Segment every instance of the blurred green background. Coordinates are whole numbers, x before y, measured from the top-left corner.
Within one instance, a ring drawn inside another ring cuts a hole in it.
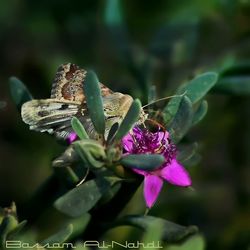
[[[189,142],[198,141],[201,158],[200,162],[194,166],[187,166],[193,180],[194,192],[171,186],[166,184],[158,202],[150,213],[183,225],[197,225],[205,238],[207,249],[249,249],[250,245],[250,131],[250,102],[249,98],[250,72],[250,0],[172,1],[161,0],[155,1],[130,0],[116,1],[103,0],[97,1],[86,0],[65,1],[41,1],[1,0],[0,5],[0,122],[0,207],[8,206],[12,200],[17,204],[18,214],[21,219],[28,219],[29,225],[35,232],[48,235],[54,222],[58,220],[58,215],[54,211],[39,209],[40,204],[46,203],[50,199],[49,195],[40,197],[39,203],[31,205],[33,197],[40,187],[52,174],[51,160],[57,156],[64,148],[48,135],[31,131],[22,121],[19,113],[11,99],[8,86],[8,78],[12,75],[19,77],[26,85],[36,99],[49,98],[51,85],[57,68],[62,63],[70,62],[95,70],[100,80],[113,90],[123,92],[142,99],[145,105],[147,101],[148,84],[154,84],[159,98],[173,94],[179,84],[201,72],[215,71],[231,80],[244,86],[240,91],[236,88],[215,88],[208,97],[209,107],[208,114],[202,122],[190,131],[186,139]],[[141,213],[144,208],[143,193],[139,192],[123,213]],[[115,232],[110,232],[108,237],[115,240],[123,240],[132,236],[128,228]],[[116,8],[119,2],[120,14]]]

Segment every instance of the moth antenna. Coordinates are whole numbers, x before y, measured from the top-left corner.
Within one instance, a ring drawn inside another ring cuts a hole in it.
[[[163,112],[160,110],[156,110],[146,109],[143,111],[150,111],[150,113],[162,114]]]
[[[142,105],[142,109],[144,109],[146,107],[161,101],[177,97],[181,97],[185,95],[187,91],[186,90],[183,94],[179,95],[174,95],[158,99],[158,100],[151,102],[143,106]]]

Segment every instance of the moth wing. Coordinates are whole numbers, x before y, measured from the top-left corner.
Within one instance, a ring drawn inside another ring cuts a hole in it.
[[[68,64],[63,64],[58,67],[52,86],[51,94],[51,98],[54,99],[70,101],[74,101],[83,102],[85,101],[85,96],[84,96],[82,84],[86,75],[87,71],[83,69],[82,69],[76,65],[71,63],[66,63]]]
[[[67,138],[72,131],[71,125],[71,121],[72,117],[78,115],[80,104],[76,102],[68,101],[62,101],[55,99],[46,99],[42,100],[32,100],[23,104],[21,111],[21,115],[24,122],[29,125],[31,130],[43,132],[47,132],[51,134],[55,134],[58,138]]]
[[[113,93],[113,94],[103,97],[104,112],[105,114],[106,122],[105,137],[106,139],[112,126],[117,122],[119,126],[126,115],[133,101],[133,98],[129,95],[125,95],[121,93],[117,92]]]
[[[65,63],[67,64],[62,64],[58,69],[55,76],[52,86],[51,94],[51,98],[54,99],[72,101],[77,101],[83,103],[86,101],[85,94],[84,96],[83,86],[87,72],[87,71],[74,64],[70,63]],[[104,85],[100,83],[101,92],[102,96],[106,96],[111,94],[114,92]]]

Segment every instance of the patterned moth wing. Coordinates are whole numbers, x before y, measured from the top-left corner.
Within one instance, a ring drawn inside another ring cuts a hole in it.
[[[121,93],[117,92],[116,92],[111,95],[105,96],[103,99],[104,109],[105,119],[106,117],[105,139],[107,139],[107,137],[112,126],[116,123],[119,125],[124,118],[128,111],[133,101],[133,98],[129,95],[125,95]]]
[[[51,97],[50,99],[40,100],[34,100],[27,102],[23,104],[21,112],[22,118],[24,122],[30,125],[30,129],[33,130],[43,132],[47,132],[51,134],[55,134],[59,138],[66,139],[72,130],[70,123],[72,116],[78,115],[79,111],[83,112],[81,105],[84,101],[85,98],[82,89],[82,84],[86,75],[86,71],[73,64],[68,64],[61,65],[58,69],[52,86]]]
[[[51,97],[50,99],[40,100],[33,100],[23,104],[21,114],[24,122],[30,125],[30,129],[42,132],[47,132],[51,134],[55,134],[58,138],[66,139],[72,131],[71,124],[71,120],[73,116],[77,116],[80,121],[82,122],[90,137],[94,139],[98,139],[98,136],[89,117],[83,88],[84,81],[87,71],[78,67],[77,65],[69,63],[61,65],[58,69],[52,86]],[[133,100],[131,96],[112,91],[101,83],[101,91],[103,98],[104,110],[106,121],[106,126],[105,137],[107,137],[109,130],[114,123],[120,123],[126,114]]]
[[[52,83],[51,97],[60,100],[65,100],[76,101],[82,103],[86,102],[85,101],[85,97],[83,89],[84,80],[87,73],[87,71],[83,69],[82,69],[76,65],[71,63],[67,63],[60,66],[57,71],[53,84]],[[104,85],[100,83],[101,90],[102,96],[106,96],[112,94],[113,92],[108,88]]]
[[[43,132],[47,132],[51,134],[55,134],[59,138],[67,138],[67,137],[71,131],[70,124],[71,118],[77,114],[79,110],[80,105],[78,103],[71,101],[63,101],[55,99],[45,99],[43,100],[34,100],[27,102],[23,104],[21,112],[22,118],[24,122],[30,125],[30,129],[33,130]]]

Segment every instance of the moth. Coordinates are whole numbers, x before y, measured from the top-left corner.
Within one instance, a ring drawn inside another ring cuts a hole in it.
[[[86,101],[86,97],[84,93],[83,86],[87,72],[76,65],[71,63],[67,63],[60,66],[57,71],[52,86],[51,95],[49,99],[33,100],[27,102],[22,105],[21,112],[22,120],[29,125],[31,130],[50,133],[61,139],[67,139],[72,132],[71,121],[72,117],[75,116],[81,121],[91,139],[98,139],[98,134],[95,132],[94,127],[89,116]],[[120,124],[127,113],[134,99],[129,95],[123,94],[118,92],[114,92],[103,84],[100,83],[101,93],[103,100],[105,119],[105,136],[106,140],[112,126],[116,123]],[[142,109],[138,123],[143,123],[147,116]]]

